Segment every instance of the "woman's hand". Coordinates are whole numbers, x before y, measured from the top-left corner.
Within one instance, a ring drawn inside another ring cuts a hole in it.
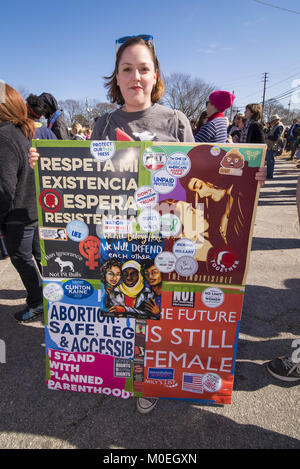
[[[265,166],[259,168],[255,175],[255,179],[259,182],[261,187],[265,186],[264,185],[267,173],[267,167]]]
[[[151,299],[146,301],[145,302],[145,309],[146,311],[155,315],[158,315],[160,312],[160,308],[153,299]]]
[[[34,169],[35,162],[39,159],[40,155],[37,152],[35,148],[31,147],[28,155],[29,161],[29,163],[32,169]]]

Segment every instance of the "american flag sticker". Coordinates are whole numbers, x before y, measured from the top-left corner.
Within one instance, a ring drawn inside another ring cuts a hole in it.
[[[199,393],[203,393],[202,376],[204,375],[188,373],[183,373],[182,386],[182,390],[192,392]]]

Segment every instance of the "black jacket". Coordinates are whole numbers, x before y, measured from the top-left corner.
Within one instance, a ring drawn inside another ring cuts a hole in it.
[[[56,100],[52,94],[48,93],[43,93],[39,96],[42,98],[44,109],[44,114],[48,121],[48,128],[50,123],[51,119],[55,113],[55,112],[59,110],[58,104]],[[56,119],[51,128],[52,132],[56,135],[57,139],[70,139],[67,124],[66,124],[64,115],[62,110],[60,110],[60,115]]]
[[[61,113],[55,121],[51,129],[57,138],[58,139],[65,140],[70,139],[70,136],[68,130],[67,124],[66,124],[63,112],[62,110]],[[48,126],[51,119],[51,116],[48,120]]]
[[[28,161],[28,155],[31,144],[31,140],[25,137],[20,128],[8,122],[2,122],[0,125],[0,224],[11,223],[22,223],[26,225],[37,221],[36,197],[34,176],[34,172],[31,168]]]
[[[265,143],[265,138],[262,125],[258,122],[255,122],[251,123],[248,130],[246,143],[259,143],[257,144]]]

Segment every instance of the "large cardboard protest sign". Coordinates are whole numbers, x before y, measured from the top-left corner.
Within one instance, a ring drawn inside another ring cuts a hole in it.
[[[47,360],[47,382],[49,388],[81,392],[104,393],[125,398],[136,395],[182,398],[228,403],[231,399],[235,358],[252,234],[259,189],[254,175],[264,161],[265,146],[261,145],[172,144],[151,142],[67,141],[37,141],[34,142],[41,156],[35,171],[43,274]]]

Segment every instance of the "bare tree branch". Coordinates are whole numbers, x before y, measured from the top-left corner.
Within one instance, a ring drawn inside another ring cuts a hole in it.
[[[206,104],[205,104],[210,93],[216,89],[214,85],[210,84],[199,78],[192,78],[189,74],[177,73],[172,73],[171,75],[165,78],[166,91],[162,101],[166,105],[174,109],[181,110],[190,120],[194,119],[198,119],[202,111],[206,109]]]

